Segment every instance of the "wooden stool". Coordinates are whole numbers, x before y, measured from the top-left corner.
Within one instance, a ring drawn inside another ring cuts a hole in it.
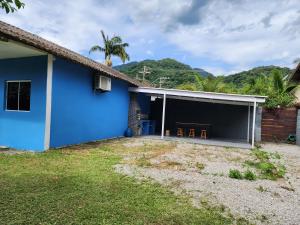
[[[165,136],[170,136],[170,130],[166,130],[165,132]]]
[[[189,129],[189,137],[195,138],[195,129]]]
[[[178,128],[177,131],[177,136],[179,137],[183,137],[183,128]]]
[[[201,130],[201,134],[200,138],[208,139],[207,138],[207,131],[205,130]]]

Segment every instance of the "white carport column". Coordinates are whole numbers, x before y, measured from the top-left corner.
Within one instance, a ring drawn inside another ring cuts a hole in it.
[[[255,99],[253,109],[253,119],[252,123],[253,121],[252,132],[252,148],[254,148],[255,140],[255,131],[256,117],[256,106],[257,108],[256,104],[257,104]]]
[[[164,94],[163,97],[163,105],[162,116],[162,120],[161,135],[161,139],[165,138],[164,137],[164,133],[165,121],[165,115],[166,101],[166,94]]]
[[[251,110],[250,103],[248,103],[248,119],[247,134],[247,143],[251,142],[250,141],[250,118]]]

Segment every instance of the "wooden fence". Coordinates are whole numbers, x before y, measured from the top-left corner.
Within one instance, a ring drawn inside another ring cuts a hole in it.
[[[275,109],[271,110],[263,109],[262,114],[262,128],[261,132],[262,137],[262,141],[286,141],[289,135],[292,134],[296,134],[297,114],[297,109],[295,108],[287,108],[283,109]]]

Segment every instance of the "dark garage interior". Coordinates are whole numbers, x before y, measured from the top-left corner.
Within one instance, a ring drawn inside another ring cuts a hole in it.
[[[248,105],[240,105],[224,104],[209,102],[205,102],[186,100],[167,98],[165,112],[165,131],[170,130],[170,136],[177,136],[177,128],[184,128],[184,136],[188,137],[190,128],[195,128],[195,138],[200,138],[200,133],[202,129],[207,130],[208,135],[208,139],[226,140],[247,142],[248,126]],[[162,123],[162,118],[163,98],[156,98],[155,101],[151,101],[149,119],[156,122],[155,134],[160,135]],[[249,132],[251,132],[251,125],[249,128]],[[249,123],[251,124],[251,115]]]

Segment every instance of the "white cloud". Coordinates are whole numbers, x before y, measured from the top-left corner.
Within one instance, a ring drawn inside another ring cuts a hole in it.
[[[64,1],[54,0],[50,3],[43,0],[25,0],[26,8],[8,16],[4,12],[0,12],[0,19],[35,33],[78,52],[86,52],[94,44],[101,44],[100,29],[104,30],[108,35],[118,34],[122,36],[126,42],[130,43],[129,52],[132,60],[139,60],[160,50],[161,46],[173,46],[163,50],[173,52],[182,52],[182,56],[178,56],[179,61],[187,56],[195,59],[199,58],[217,62],[220,68],[214,68],[209,65],[205,67],[212,71],[227,73],[248,68],[256,65],[277,63],[275,64],[290,66],[293,60],[300,55],[300,6],[298,0],[242,0],[218,0],[202,1],[200,5],[197,0],[154,0],[144,1],[136,0],[110,1],[106,0]],[[99,58],[99,54],[94,56]]]
[[[152,56],[155,54],[150,50],[147,50],[146,53],[147,55]]]

